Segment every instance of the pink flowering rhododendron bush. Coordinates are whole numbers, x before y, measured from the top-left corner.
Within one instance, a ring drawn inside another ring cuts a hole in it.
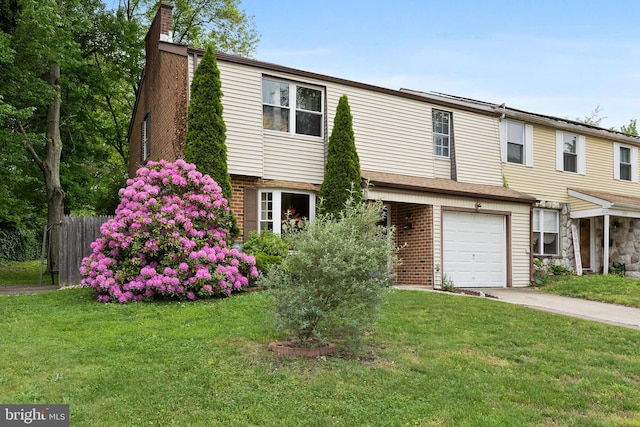
[[[138,170],[135,178],[127,181],[127,187],[120,190],[121,201],[114,218],[101,226],[102,237],[92,243],[93,254],[83,260],[80,270],[83,277],[81,285],[95,288],[99,300],[105,302],[115,301],[123,303],[131,301],[151,300],[155,297],[167,297],[193,300],[197,298],[231,294],[248,284],[250,278],[258,274],[253,257],[228,247],[225,240],[231,220],[227,200],[223,198],[220,187],[208,176],[197,171],[195,165],[179,160],[172,164],[164,161],[148,162],[147,166]]]

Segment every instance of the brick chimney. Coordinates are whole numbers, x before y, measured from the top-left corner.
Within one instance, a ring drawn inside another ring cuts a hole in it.
[[[160,33],[159,40],[166,42],[173,42],[172,23],[172,14],[173,4],[163,1],[160,5],[159,10],[156,16],[156,19],[160,18]]]

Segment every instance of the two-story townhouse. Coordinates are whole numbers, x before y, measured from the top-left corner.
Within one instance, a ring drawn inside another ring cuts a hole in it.
[[[224,118],[227,128],[228,166],[233,188],[232,205],[245,239],[251,230],[272,230],[279,234],[284,212],[292,208],[301,216],[313,220],[320,185],[323,180],[326,149],[338,100],[342,94],[348,95],[363,178],[368,182],[368,199],[385,201],[388,210],[387,224],[395,226],[402,264],[396,271],[396,283],[437,286],[445,274],[458,286],[527,286],[531,281],[530,219],[535,197],[503,186],[500,150],[496,143],[501,113],[489,107],[388,89],[225,54],[217,54],[223,93]],[[204,51],[171,43],[171,5],[162,3],[146,38],[146,64],[140,83],[129,133],[131,174],[148,159],[174,160],[182,156],[186,131],[186,115],[191,77]]]
[[[500,105],[443,94],[431,93],[425,96],[492,108],[499,113],[499,136],[503,178],[507,187],[535,196],[537,200],[532,214],[532,253],[546,264],[559,264],[579,272],[607,273],[611,262],[623,263],[627,275],[640,277],[640,187],[638,170],[640,138],[576,121],[528,112]]]
[[[640,188],[638,169],[640,138],[578,122],[505,108],[501,126],[501,148],[504,174],[511,188],[526,192],[537,197],[537,202],[533,214],[533,254],[549,263],[559,263],[570,269],[607,273],[611,262],[621,262],[629,275],[640,276]]]

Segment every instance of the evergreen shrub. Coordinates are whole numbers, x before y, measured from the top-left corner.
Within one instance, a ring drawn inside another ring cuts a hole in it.
[[[321,188],[321,194],[323,201],[319,207],[321,213],[331,213],[336,216],[345,206],[345,202],[350,198],[354,198],[356,202],[362,200],[361,179],[360,165],[355,143],[355,137],[352,124],[352,116],[347,96],[343,95],[339,100],[334,119],[334,125],[328,141],[327,160],[325,167],[324,179]]]

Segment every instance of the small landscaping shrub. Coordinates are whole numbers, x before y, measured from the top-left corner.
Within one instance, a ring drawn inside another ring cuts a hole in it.
[[[278,235],[268,230],[264,230],[260,232],[252,231],[248,241],[243,244],[243,251],[247,254],[254,255],[256,262],[256,266],[260,272],[267,272],[272,265],[276,265],[282,263],[283,258],[287,255],[289,248],[288,244]]]
[[[452,279],[447,275],[443,275],[445,276],[442,279],[441,290],[448,292],[456,292],[456,288],[454,283]]]
[[[548,272],[553,275],[556,276],[564,276],[569,275],[571,274],[571,270],[561,265],[554,265],[552,264],[547,267]]]
[[[375,324],[382,304],[385,291],[392,284],[392,273],[390,267],[394,260],[393,229],[386,229],[375,224],[383,217],[383,203],[363,204],[349,199],[339,217],[321,214],[299,231],[288,234],[286,238],[294,251],[284,259],[282,264],[273,268],[266,277],[261,277],[258,282],[270,287],[274,298],[276,327],[305,344],[343,341],[347,345],[355,344],[365,331]]]
[[[121,201],[116,211],[116,217],[101,226],[102,237],[92,243],[93,254],[84,259],[80,271],[83,277],[82,286],[95,288],[99,301],[116,301],[121,302],[149,300],[159,296],[190,300],[217,295],[227,295],[247,285],[249,276],[258,276],[254,258],[227,246],[226,238],[231,221],[228,204],[216,182],[196,170],[195,165],[179,160],[174,164],[164,162],[148,162],[147,166],[138,170],[135,178],[127,181],[128,187],[120,191]]]
[[[623,277],[625,276],[625,268],[624,264],[620,262],[615,261],[610,264],[609,269],[609,273]]]
[[[549,274],[542,260],[537,258],[532,261],[534,266],[533,277],[534,283],[539,286],[543,285],[548,278]]]

